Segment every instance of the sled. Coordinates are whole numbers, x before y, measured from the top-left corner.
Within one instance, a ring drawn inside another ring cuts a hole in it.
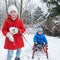
[[[48,60],[48,49],[46,45],[43,46],[43,50],[45,53]]]
[[[42,48],[37,47],[33,46],[33,47],[32,51],[33,49],[32,55],[32,59],[34,59],[35,52],[39,50],[40,52],[44,52],[46,55],[47,60],[48,58],[48,49],[46,45],[43,45]]]

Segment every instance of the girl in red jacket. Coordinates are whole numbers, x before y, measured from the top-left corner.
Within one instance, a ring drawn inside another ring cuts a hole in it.
[[[16,52],[16,55],[15,60],[20,60],[20,58],[21,48],[24,47],[24,41],[23,43],[22,33],[26,32],[24,31],[26,30],[22,21],[18,16],[18,12],[16,6],[15,5],[11,5],[8,9],[8,17],[6,19],[2,28],[2,32],[4,36],[5,35],[6,36],[4,48],[8,50],[7,59],[5,60],[11,60],[13,53],[14,50],[18,50]]]

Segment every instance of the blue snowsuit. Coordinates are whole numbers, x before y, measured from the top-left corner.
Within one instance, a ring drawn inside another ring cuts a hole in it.
[[[44,44],[44,42],[47,46],[48,42],[44,34],[38,34],[38,31],[34,37],[34,43],[38,42],[36,43],[40,44]]]

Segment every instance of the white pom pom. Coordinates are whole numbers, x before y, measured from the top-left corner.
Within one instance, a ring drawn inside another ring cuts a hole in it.
[[[14,34],[18,33],[18,28],[14,27],[10,27],[9,32],[10,30],[10,33]]]

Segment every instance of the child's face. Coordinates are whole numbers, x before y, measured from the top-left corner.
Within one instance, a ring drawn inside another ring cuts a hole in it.
[[[11,11],[10,13],[12,20],[15,20],[17,18],[17,14],[16,11],[12,10],[14,11]]]
[[[38,32],[38,34],[42,34],[42,32]]]

